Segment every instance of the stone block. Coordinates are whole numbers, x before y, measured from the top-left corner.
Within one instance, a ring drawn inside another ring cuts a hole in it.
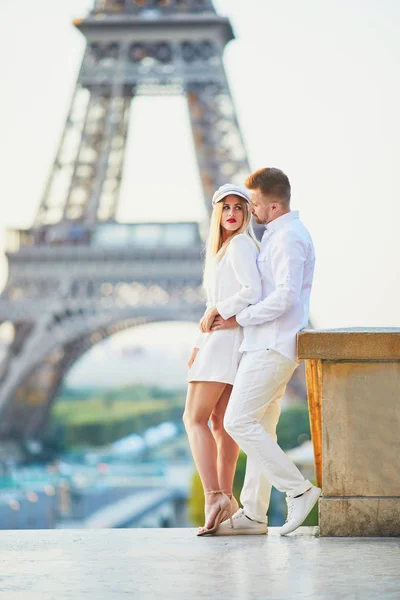
[[[322,497],[319,502],[319,528],[320,536],[364,536],[387,537],[400,536],[400,498],[342,498]]]
[[[322,410],[322,440],[323,488],[325,496],[400,496],[400,366],[399,362],[323,362]]]

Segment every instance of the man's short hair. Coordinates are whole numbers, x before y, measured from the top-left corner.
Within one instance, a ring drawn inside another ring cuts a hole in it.
[[[271,195],[276,197],[284,206],[289,206],[291,195],[291,188],[289,180],[286,174],[281,170],[277,168],[262,168],[251,174],[245,182],[245,186],[249,189],[254,190],[260,190],[262,194],[267,196]]]

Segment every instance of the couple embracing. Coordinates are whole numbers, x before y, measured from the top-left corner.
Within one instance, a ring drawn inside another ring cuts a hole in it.
[[[291,188],[288,177],[278,168],[264,168],[250,175],[244,187],[227,183],[215,192],[205,261],[204,284],[207,296],[207,309],[200,323],[200,332],[189,361],[188,388],[184,421],[194,459],[205,492],[205,524],[196,535],[267,534],[267,513],[272,485],[286,494],[288,510],[286,521],[279,533],[286,535],[301,525],[319,498],[321,490],[306,480],[277,444],[276,429],[280,413],[280,402],[289,381],[298,364],[296,354],[296,335],[307,325],[315,259],[312,240],[297,211],[290,211]],[[246,474],[240,497],[243,509],[232,494],[232,487],[240,447],[247,456]],[[259,245],[251,224],[252,214],[258,224],[265,224],[266,230]]]

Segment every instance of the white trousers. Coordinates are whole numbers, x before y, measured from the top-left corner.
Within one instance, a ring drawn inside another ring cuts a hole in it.
[[[246,475],[240,498],[245,514],[251,518],[260,521],[265,521],[271,495],[271,484],[280,491],[295,494],[301,494],[310,488],[310,484],[285,454],[276,441],[276,428],[280,414],[280,401],[297,364],[274,350],[265,350],[244,352],[238,370],[225,416],[224,425],[226,430],[247,455]]]

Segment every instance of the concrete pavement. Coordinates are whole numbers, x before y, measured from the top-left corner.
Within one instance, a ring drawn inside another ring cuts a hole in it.
[[[138,529],[1,531],[0,557],[1,565],[0,600],[118,600],[122,599],[147,600],[169,599],[174,600],[216,599],[220,600],[291,599],[295,598],[323,600],[343,599],[400,599],[400,538],[318,538],[314,528],[299,528],[298,533],[281,539],[276,528],[271,528],[268,536],[252,536],[196,538],[194,529]]]

